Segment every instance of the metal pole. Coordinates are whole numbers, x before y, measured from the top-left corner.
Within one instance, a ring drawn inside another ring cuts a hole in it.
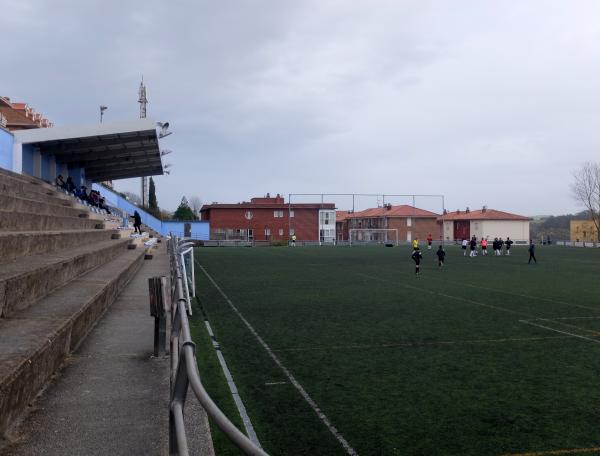
[[[442,201],[442,218],[441,229],[442,245],[444,245],[444,220],[445,206],[445,202],[444,195],[441,195]]]

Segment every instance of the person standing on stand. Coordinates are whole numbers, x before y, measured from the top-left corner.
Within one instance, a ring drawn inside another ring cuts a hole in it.
[[[141,217],[137,210],[136,211],[135,209],[133,217],[134,221],[133,227],[134,225],[134,233],[139,233],[140,235],[142,234],[141,229]]]

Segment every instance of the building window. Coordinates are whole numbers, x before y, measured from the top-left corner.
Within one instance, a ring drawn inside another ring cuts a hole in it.
[[[270,228],[265,228],[264,232],[265,236],[269,236],[271,235],[271,231]]]
[[[285,211],[281,210],[275,210],[274,213],[274,218],[283,218],[283,212]]]
[[[295,229],[293,228],[292,227],[289,231],[289,235],[291,236],[295,235]]]
[[[295,216],[294,211],[295,210],[290,210],[289,213],[289,217],[292,218]]]
[[[246,211],[245,213],[245,217],[247,220],[251,220],[253,218],[253,214],[252,211]]]
[[[412,219],[413,218],[409,217],[407,219],[407,227],[412,227]]]
[[[283,228],[281,228],[278,230],[279,236],[283,236],[284,232]]]

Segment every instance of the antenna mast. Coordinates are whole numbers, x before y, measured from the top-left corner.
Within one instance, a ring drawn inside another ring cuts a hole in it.
[[[142,78],[139,89],[138,94],[138,102],[140,105],[140,118],[142,119],[146,118],[146,114],[147,106],[148,101],[146,95],[146,87],[143,80],[143,75]],[[142,176],[141,179],[141,193],[142,207],[146,207],[148,200],[148,180],[146,176]]]

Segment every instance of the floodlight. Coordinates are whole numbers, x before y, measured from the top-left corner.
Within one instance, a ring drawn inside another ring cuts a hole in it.
[[[161,151],[161,156],[164,156],[169,154],[173,152],[174,151],[167,149],[165,149]]]
[[[169,126],[169,122],[161,123],[163,122],[157,122],[157,126],[161,129],[159,133],[159,138],[163,138],[171,134],[173,133],[168,131]]]
[[[105,111],[109,108],[108,107],[104,105],[100,105],[100,123],[102,123],[104,112]]]

